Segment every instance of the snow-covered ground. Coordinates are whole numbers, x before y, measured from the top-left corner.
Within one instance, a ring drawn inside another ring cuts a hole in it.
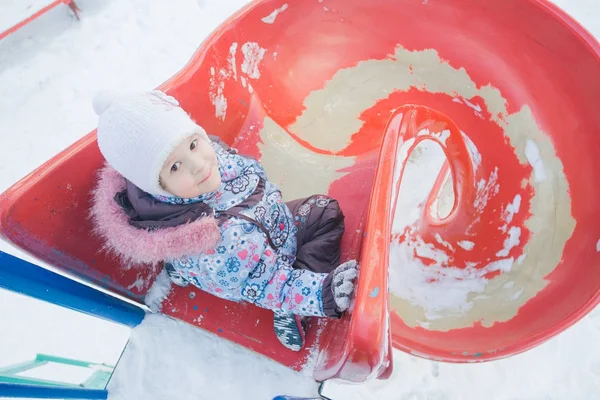
[[[0,367],[14,364],[35,359],[37,353],[49,354],[58,356],[111,365],[115,365],[119,358],[130,334],[130,329],[121,325],[110,323],[54,305],[43,303],[39,300],[0,290],[0,314],[2,329],[0,336]],[[110,346],[103,346],[104,343],[110,343]]]
[[[275,396],[281,394],[293,394],[299,396],[313,396],[317,394],[317,386],[311,378],[295,372],[242,347],[221,339],[215,335],[200,330],[188,324],[168,318],[162,315],[152,315],[147,317],[139,327],[134,329],[128,347],[114,376],[109,385],[109,400],[154,399],[185,399],[270,400]]]
[[[151,0],[78,0],[82,20],[76,21],[65,6],[58,7],[0,42],[0,191],[4,190],[34,168],[95,127],[96,117],[90,106],[93,92],[107,88],[149,88],[160,84],[183,66],[205,36],[247,0]],[[587,400],[600,399],[600,310],[596,311],[551,341],[525,354],[493,363],[464,365],[438,364],[396,352],[394,377],[388,381],[372,382],[362,386],[329,384],[325,393],[336,400],[372,399],[441,400],[467,399]],[[217,398],[263,400],[283,392],[296,395],[314,394],[317,386],[306,377],[289,371],[228,343],[160,316],[153,316],[133,331],[131,345],[122,360],[122,368],[111,384],[111,399],[212,399]],[[0,336],[0,366],[30,359],[37,351],[92,361],[114,363],[130,330],[99,321],[89,322],[65,310],[58,310],[6,292],[0,292],[0,313],[2,328]],[[600,38],[600,4],[595,0],[555,0],[595,35]],[[0,250],[23,256],[21,252],[0,241]],[[4,21],[12,9],[0,1],[0,13]]]
[[[18,23],[26,19],[35,13],[48,6],[54,2],[54,0],[30,0],[25,2],[20,0],[3,0],[2,5],[2,11],[0,14],[0,32],[6,31],[14,26]]]

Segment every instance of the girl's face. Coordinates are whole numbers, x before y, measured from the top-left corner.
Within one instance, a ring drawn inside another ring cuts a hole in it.
[[[165,190],[178,197],[185,198],[194,198],[206,193],[214,191],[220,186],[221,181],[216,154],[211,144],[205,139],[198,134],[194,134],[183,141],[172,151],[165,163],[160,173],[160,181]]]

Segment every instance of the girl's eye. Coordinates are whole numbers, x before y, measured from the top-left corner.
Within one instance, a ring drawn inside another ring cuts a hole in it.
[[[175,172],[180,168],[181,164],[181,162],[176,162],[176,163],[172,165],[171,170],[171,172]]]
[[[190,145],[190,150],[194,150],[197,146],[198,145],[198,141],[196,138]]]

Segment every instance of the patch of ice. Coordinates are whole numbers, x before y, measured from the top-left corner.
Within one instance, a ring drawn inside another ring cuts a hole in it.
[[[488,202],[491,197],[497,195],[499,191],[498,176],[498,169],[496,166],[494,170],[486,182],[485,178],[480,180],[477,185],[477,189],[476,198],[474,204],[475,208],[479,211],[483,211]]]
[[[215,116],[221,120],[225,120],[226,116],[227,106],[227,100],[223,93],[224,85],[222,82],[219,86],[217,95],[212,100],[215,107]]]
[[[517,292],[511,296],[511,300],[516,300],[521,296],[524,291],[524,288],[521,289]]]
[[[474,110],[475,115],[482,117],[482,110],[481,106],[472,102],[467,99],[463,98],[455,97],[452,100],[453,102],[466,105],[470,108]],[[424,4],[427,4],[427,0],[425,0]]]
[[[482,160],[482,157],[479,151],[468,135],[465,132],[461,131],[461,134],[467,146],[467,148],[471,157],[472,164],[475,171],[478,169],[481,164]]]
[[[520,211],[521,201],[521,195],[517,194],[511,203],[507,205],[505,211],[504,209],[503,217],[505,221],[505,225],[501,228],[504,233],[508,229],[508,225],[513,221],[514,215]]]
[[[421,129],[417,134],[417,136],[431,136],[437,138],[441,143],[445,145],[447,140],[448,139],[450,135],[450,131],[448,130],[444,130],[440,132],[431,132],[427,129]]]
[[[214,78],[211,78],[211,82],[209,90],[209,97],[211,102],[215,108],[215,117],[225,121],[227,109],[227,100],[224,94],[225,82],[222,80],[218,81]]]
[[[463,240],[464,241],[459,241],[457,244],[462,248],[465,250],[470,251],[474,248],[475,244],[475,243],[471,241]]]
[[[242,71],[251,79],[256,79],[260,78],[259,65],[264,56],[266,49],[262,48],[255,42],[247,42],[242,45],[242,51],[244,55],[244,59],[243,63],[241,67]]]
[[[439,233],[436,233],[435,236],[436,241],[441,244],[447,248],[452,251],[454,250],[453,246],[448,242],[444,240],[443,239]]]
[[[233,77],[237,82],[237,72],[236,57],[236,53],[238,45],[238,43],[234,42],[230,47],[230,49],[228,59],[229,64]]]
[[[437,137],[445,146],[446,142],[450,135],[450,131],[448,130],[443,130],[442,132],[434,133],[433,132],[433,136]]]
[[[439,264],[444,264],[448,262],[449,258],[448,254],[444,251],[434,246],[433,244],[424,242],[419,236],[415,236],[413,249],[416,256],[432,260]]]
[[[533,169],[535,182],[544,182],[547,178],[543,161],[541,157],[539,149],[536,143],[532,140],[528,139],[526,143],[525,153],[528,161]]]
[[[310,347],[308,356],[304,366],[301,370],[300,373],[304,376],[312,378],[313,377],[315,368],[316,368],[319,355],[320,343],[321,337],[324,329],[327,323],[326,319],[319,319],[316,321],[318,325],[316,332],[316,338],[314,344]]]
[[[146,284],[146,282],[140,274],[138,274],[136,279],[131,285],[127,286],[127,289],[130,290],[133,288],[135,288],[138,290],[142,290]]]
[[[268,16],[261,19],[262,22],[269,24],[273,24],[275,21],[278,15],[284,11],[288,8],[288,4],[287,3],[275,10],[269,15]]]
[[[423,308],[427,320],[432,321],[441,317],[456,316],[464,316],[473,306],[473,301],[469,295],[476,293],[483,293],[488,282],[486,274],[497,271],[506,272],[511,271],[515,258],[505,258],[492,262],[481,268],[477,268],[472,264],[462,268],[454,267],[448,264],[448,255],[416,236],[409,236],[408,240],[401,242],[393,242],[390,247],[390,292],[416,306]],[[436,261],[431,265],[425,265],[419,257]]]
[[[162,303],[169,294],[172,288],[172,282],[167,273],[166,270],[163,269],[156,279],[146,295],[144,300],[145,304],[149,307],[151,311],[155,312],[159,312],[162,308]]]
[[[466,99],[464,99],[465,104],[469,107],[474,110],[474,112],[477,116],[482,117],[482,113],[481,115],[482,110],[481,106],[477,104],[475,104]]]
[[[495,254],[500,257],[506,257],[514,247],[516,247],[520,242],[521,228],[512,226],[508,232],[508,236],[504,242],[504,248]]]

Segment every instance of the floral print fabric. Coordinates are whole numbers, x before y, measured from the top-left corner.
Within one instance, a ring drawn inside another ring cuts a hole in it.
[[[221,226],[221,240],[215,249],[204,253],[169,261],[179,277],[203,290],[222,298],[234,301],[246,301],[267,309],[307,316],[324,316],[322,294],[323,283],[327,274],[292,268],[296,258],[296,221],[282,199],[281,193],[276,185],[268,181],[264,169],[256,160],[227,152],[217,144],[213,144],[217,155],[222,182],[218,190],[193,199],[156,196],[158,200],[174,204],[184,204],[201,201],[213,207],[217,217],[233,207],[238,206],[262,189],[262,198],[239,211],[239,216],[230,215]]]

